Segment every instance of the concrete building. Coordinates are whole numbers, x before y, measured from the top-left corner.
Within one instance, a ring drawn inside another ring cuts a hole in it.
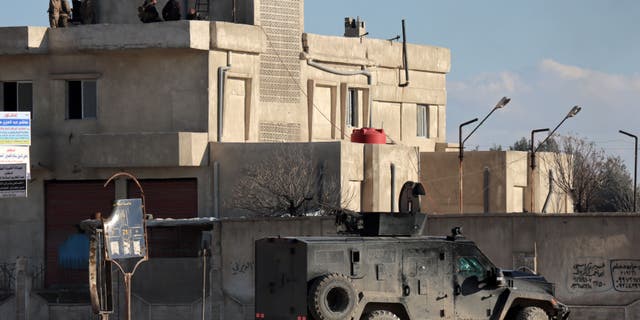
[[[28,198],[0,199],[0,264],[14,266],[16,256],[32,280],[34,293],[26,311],[15,297],[0,301],[0,309],[37,318],[61,318],[71,310],[88,311],[86,270],[77,268],[61,254],[77,235],[76,223],[98,212],[109,213],[113,199],[140,195],[133,182],[121,179],[105,187],[102,183],[118,170],[133,173],[141,180],[147,200],[146,210],[157,218],[236,217],[250,214],[233,206],[234,187],[252,164],[278,161],[277,147],[312,155],[309,167],[322,167],[324,179],[339,181],[342,204],[354,211],[395,211],[401,186],[407,180],[421,180],[432,192],[424,208],[426,212],[451,212],[456,203],[447,196],[457,184],[437,184],[442,175],[456,175],[454,153],[441,155],[439,151],[453,150],[446,142],[446,76],[451,66],[449,49],[407,43],[408,65],[404,64],[402,43],[365,37],[364,21],[345,25],[345,38],[304,33],[303,0],[210,1],[196,9],[210,21],[181,21],[141,24],[137,16],[138,1],[93,1],[98,24],[61,29],[38,27],[0,27],[0,111],[32,111],[32,138]],[[510,169],[490,175],[490,203],[477,191],[483,180],[465,179],[467,211],[519,212],[526,193],[526,160],[512,166],[513,153],[470,155],[465,165],[469,173],[491,162]],[[154,274],[185,272],[199,264],[197,249],[203,237],[192,230],[159,230],[150,235],[151,260],[142,271]],[[187,294],[173,308],[149,289],[140,295],[138,307],[153,315],[194,309],[200,297]],[[351,130],[362,127],[384,128],[388,145],[367,145],[350,143]],[[541,189],[536,196],[538,209],[547,193]],[[183,9],[196,6],[195,0],[183,1]]]
[[[536,153],[538,163],[533,173],[530,167],[530,156],[529,152],[513,151],[477,151],[466,152],[462,163],[463,177],[463,212],[482,213],[520,213],[524,212],[573,213],[573,200],[550,176],[558,177],[560,173],[559,166],[566,167],[567,161],[565,155],[543,152]],[[459,213],[460,179],[460,163],[457,152],[421,153],[421,180],[429,196],[422,204],[422,212],[439,213]]]
[[[113,199],[139,195],[133,182],[121,179],[105,187],[102,183],[115,172],[128,171],[141,179],[147,201],[146,210],[157,218],[232,217],[245,214],[226,201],[245,166],[273,157],[264,142],[287,143],[318,156],[312,165],[326,164],[326,177],[338,177],[342,193],[354,195],[347,207],[354,210],[389,211],[397,207],[395,200],[404,181],[419,179],[419,151],[434,151],[445,143],[446,75],[450,67],[449,49],[408,44],[410,84],[404,78],[402,43],[374,39],[332,37],[303,33],[303,1],[293,0],[237,1],[237,8],[227,8],[227,2],[211,1],[208,10],[213,21],[181,21],[141,24],[135,15],[138,4],[130,1],[95,1],[98,24],[56,29],[40,27],[0,27],[0,111],[28,111],[32,112],[31,178],[28,182],[28,198],[0,199],[0,264],[13,267],[17,256],[34,283],[30,303],[0,301],[3,309],[37,318],[57,318],[78,304],[87,310],[87,272],[72,261],[86,259],[83,253],[65,248],[87,245],[78,236],[76,224],[98,212],[109,213]],[[150,235],[151,259],[148,270],[197,258],[200,236],[195,232],[161,230]],[[349,142],[352,129],[366,126],[384,128],[392,145],[362,145]],[[179,303],[189,309],[196,301],[187,299]],[[147,305],[162,304],[152,298]]]

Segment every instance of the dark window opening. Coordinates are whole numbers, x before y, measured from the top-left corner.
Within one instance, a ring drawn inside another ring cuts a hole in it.
[[[429,114],[427,105],[417,105],[416,127],[417,129],[416,135],[419,137],[429,138],[429,130],[428,126],[429,122]]]
[[[359,103],[358,98],[358,91],[355,89],[348,89],[348,104],[346,112],[347,113],[346,120],[346,124],[351,127],[358,127],[358,107]]]
[[[32,82],[3,82],[3,105],[2,111],[15,112],[32,112],[33,108]]]
[[[96,118],[97,114],[97,84],[95,80],[76,80],[67,82],[67,99],[68,103],[67,108],[68,115],[67,116],[68,119],[81,119]]]

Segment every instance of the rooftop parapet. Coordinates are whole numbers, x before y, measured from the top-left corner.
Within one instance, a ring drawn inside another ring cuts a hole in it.
[[[51,52],[64,52],[137,49],[181,49],[210,50],[217,49],[255,53],[262,52],[263,39],[264,35],[260,27],[255,26],[222,22],[196,21],[183,20],[178,21],[144,24],[107,24],[85,25],[76,27],[51,29],[46,27],[6,27],[0,28],[0,55],[37,54],[45,54]]]
[[[8,27],[0,28],[0,55],[13,54],[23,54],[32,53],[37,54],[42,53],[46,53],[48,46],[47,27]]]
[[[184,21],[143,24],[110,24],[86,25],[78,27],[50,29],[49,34],[50,41],[49,45],[50,51],[118,50],[129,49],[160,48],[186,48],[204,50],[209,50],[209,22],[199,21]]]
[[[349,63],[357,62],[364,65],[373,65],[392,68],[402,66],[402,43],[387,40],[364,38],[348,38],[310,34],[303,34],[303,44],[307,53],[307,57],[316,60]],[[409,69],[414,70],[441,73],[448,73],[451,67],[450,50],[446,48],[413,44],[407,44],[407,48],[409,60]]]

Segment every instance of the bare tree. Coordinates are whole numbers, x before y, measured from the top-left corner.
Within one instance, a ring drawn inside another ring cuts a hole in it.
[[[310,148],[299,145],[280,145],[274,147],[273,151],[265,154],[260,162],[244,167],[244,174],[238,181],[234,187],[231,207],[247,210],[259,215],[270,216],[301,216],[309,214],[332,215],[344,210],[350,200],[350,196],[343,194],[339,177],[328,174],[329,168],[325,162],[315,161],[311,155]]]
[[[561,142],[560,152],[556,153],[554,157],[552,166],[555,170],[554,181],[559,188],[572,196],[574,203],[574,211],[579,212],[588,212],[595,209],[594,202],[596,199],[597,192],[603,188],[603,180],[606,158],[603,150],[596,148],[596,144],[577,136],[565,136],[560,138]]]

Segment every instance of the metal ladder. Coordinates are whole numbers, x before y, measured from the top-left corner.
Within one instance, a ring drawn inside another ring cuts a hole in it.
[[[197,12],[201,20],[209,20],[209,11],[210,7],[209,0],[196,0],[195,5],[196,12]]]

